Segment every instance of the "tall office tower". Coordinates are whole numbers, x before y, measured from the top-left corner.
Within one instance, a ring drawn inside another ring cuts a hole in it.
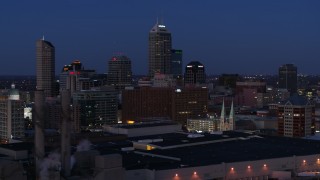
[[[114,86],[116,90],[121,90],[128,86],[131,86],[132,84],[132,76],[131,61],[128,57],[123,55],[118,55],[120,56],[114,56],[109,60],[108,65],[108,84]]]
[[[36,42],[36,70],[37,86],[37,90],[43,90],[44,92],[45,97],[53,97],[55,94],[55,48],[50,42],[43,40],[45,39],[41,39]]]
[[[149,77],[153,77],[155,73],[168,74],[172,73],[171,72],[170,66],[171,64],[171,49],[172,45],[171,38],[171,33],[166,29],[165,25],[160,24],[157,22],[154,26],[149,33]]]
[[[280,136],[293,137],[304,137],[314,135],[315,131],[315,106],[305,97],[299,96],[295,94],[286,101],[278,105],[277,109],[278,115],[278,133]]]
[[[192,61],[186,66],[185,70],[184,81],[185,85],[197,85],[204,84],[206,80],[205,67],[198,61]]]
[[[78,60],[73,61],[70,65],[66,65],[63,67],[61,72],[59,76],[59,80],[60,90],[64,90],[67,89],[67,80],[70,75],[72,75],[77,74],[80,70],[81,72],[82,67],[82,63]]]
[[[297,67],[292,64],[286,64],[279,67],[279,88],[282,89],[286,89],[291,93],[296,93],[297,91]]]
[[[75,60],[69,65],[65,65],[62,70],[62,71],[59,76],[60,82],[59,80],[60,86],[60,91],[68,89],[71,93],[72,95],[75,91],[86,90],[87,90],[93,87],[94,87],[94,80],[90,79],[96,74],[95,70],[85,70],[82,65],[82,64],[79,60]]]
[[[180,50],[172,49],[171,52],[171,74],[176,78],[181,78],[182,74],[182,50]]]

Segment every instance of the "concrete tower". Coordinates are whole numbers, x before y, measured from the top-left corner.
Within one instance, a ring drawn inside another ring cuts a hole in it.
[[[166,26],[157,22],[153,27],[149,33],[149,77],[153,77],[155,73],[168,74],[170,74],[171,70],[170,65],[171,67],[171,46],[172,48],[171,33],[167,30]]]
[[[71,147],[70,143],[71,143],[70,139],[71,133],[71,116],[70,118],[71,111],[70,107],[71,103],[71,98],[70,91],[68,90],[62,90],[61,94],[62,110],[62,115],[63,119],[62,124],[61,146],[62,167],[63,172],[66,177],[70,176],[71,167],[71,163],[70,159],[71,155]]]
[[[55,81],[54,83],[55,77],[55,48],[50,42],[43,40],[45,39],[41,39],[36,42],[36,74],[37,86],[37,90],[43,90],[44,92],[45,97],[52,97],[54,96],[55,86]]]
[[[36,170],[38,176],[39,174],[41,161],[42,161],[45,155],[44,144],[44,124],[45,112],[44,108],[45,104],[44,92],[42,91],[37,90],[36,92],[35,90],[35,96],[34,111],[34,115],[33,115],[35,122],[35,152]]]

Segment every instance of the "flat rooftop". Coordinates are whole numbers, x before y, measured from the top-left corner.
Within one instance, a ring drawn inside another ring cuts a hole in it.
[[[153,127],[161,126],[172,125],[176,125],[179,123],[173,122],[159,122],[157,123],[141,123],[129,124],[125,124],[113,125],[111,126],[117,128],[130,129],[140,128]]]
[[[215,134],[206,134],[201,137],[195,137],[197,136],[196,134],[193,138],[189,133],[173,133],[157,135],[143,136],[128,139],[134,141],[136,141],[148,139],[163,139],[163,141],[159,142],[152,142],[151,144],[158,146],[165,147],[179,145],[197,143],[205,142],[214,141],[228,140],[236,138],[248,138],[246,137],[253,135],[251,134],[239,132],[223,132],[225,133],[221,135]],[[192,137],[188,137],[189,134]]]
[[[123,153],[123,164],[126,169],[138,169],[142,167],[150,169],[161,170],[174,168],[189,167],[202,166],[225,163],[260,160],[296,156],[300,156],[316,154],[320,154],[320,145],[319,141],[304,139],[269,136],[257,136],[244,133],[230,132],[224,132],[224,135],[208,135],[204,137],[195,138],[188,142],[183,143],[205,142],[208,140],[220,140],[219,139],[234,138],[229,141],[218,142],[208,141],[208,143],[165,149],[155,149],[150,151],[142,150],[136,150]],[[181,144],[182,134],[176,134],[172,137],[173,134],[167,134],[163,136],[161,135],[155,136],[158,138],[163,137],[164,142],[151,143],[149,144],[173,145],[176,140],[176,144]],[[170,137],[174,139],[167,139]],[[165,142],[167,140],[170,142]]]
[[[26,150],[31,151],[32,148],[34,148],[34,143],[26,142],[21,142],[19,143],[3,144],[0,145],[0,148],[9,149],[9,150],[18,151]]]

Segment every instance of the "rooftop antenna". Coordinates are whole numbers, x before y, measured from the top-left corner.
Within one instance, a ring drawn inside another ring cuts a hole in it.
[[[42,40],[44,41],[45,40],[45,36],[43,34]]]

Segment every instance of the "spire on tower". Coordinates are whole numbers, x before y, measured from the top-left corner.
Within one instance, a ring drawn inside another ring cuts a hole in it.
[[[233,99],[232,101],[229,117],[229,130],[234,130],[235,128],[235,121],[234,114]]]
[[[225,131],[225,111],[224,102],[224,98],[223,100],[221,112],[220,121],[220,131]]]
[[[224,98],[223,100],[221,112],[221,114],[220,118],[222,119],[223,118],[224,120],[225,116],[225,111]]]
[[[234,116],[234,109],[233,100],[231,106],[230,110],[229,119],[233,118]]]

